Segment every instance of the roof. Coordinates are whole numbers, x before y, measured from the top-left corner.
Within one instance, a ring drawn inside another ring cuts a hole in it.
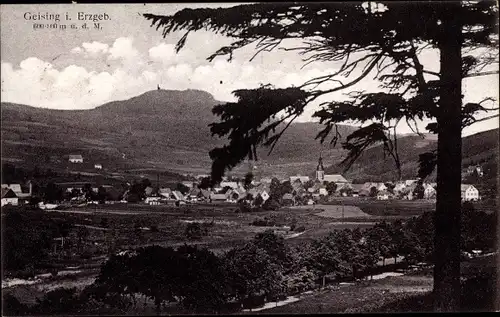
[[[210,199],[215,200],[226,200],[227,198],[225,194],[211,194],[210,197]]]
[[[172,194],[173,197],[177,200],[183,200],[184,198],[184,197],[181,192],[177,191],[173,191]]]
[[[21,185],[19,184],[1,184],[1,187],[4,188],[8,188],[12,190],[13,192],[18,193],[22,193]]]
[[[194,196],[196,196],[200,194],[201,192],[201,190],[197,188],[192,188],[190,192],[189,191],[189,195]]]
[[[69,155],[69,159],[83,159],[82,155],[79,154],[75,155],[71,154],[73,155]]]
[[[292,194],[288,193],[287,193],[283,195],[282,199],[289,200],[293,200],[293,198],[294,198]]]
[[[331,175],[324,175],[323,180],[329,182],[333,182],[338,183],[336,182],[343,183],[347,183],[348,181],[342,175],[338,174],[335,174]]]
[[[1,190],[1,198],[17,198],[17,196],[15,192],[11,189],[2,187]]]
[[[386,190],[384,190],[380,191],[377,195],[377,196],[382,195],[392,195],[391,193]]]
[[[209,198],[211,194],[209,190],[203,189],[201,189],[201,193],[203,197],[208,198]]]
[[[296,180],[300,180],[302,182],[306,182],[310,180],[309,176],[305,176],[298,175],[294,176],[290,176],[289,179],[291,183],[295,182]]]
[[[357,192],[361,191],[364,187],[364,184],[351,184],[351,189],[352,187],[353,191]]]
[[[238,183],[236,182],[227,181],[223,181],[220,183],[220,187],[222,188],[227,187],[231,187],[233,189],[237,189],[238,187]]]
[[[474,188],[475,189],[476,189],[473,185],[469,184],[461,184],[461,191],[465,191],[470,187]]]

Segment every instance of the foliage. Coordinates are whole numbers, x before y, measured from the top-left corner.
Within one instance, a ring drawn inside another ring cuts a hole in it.
[[[329,195],[334,195],[336,191],[337,187],[337,184],[334,182],[328,182],[326,186],[326,190],[327,190]]]
[[[284,284],[283,278],[280,271],[266,251],[258,247],[253,243],[248,243],[243,246],[232,249],[225,256],[226,268],[228,275],[228,283],[231,287],[233,296],[240,300],[255,297],[263,294],[270,296],[283,292]]]
[[[190,188],[187,186],[181,183],[177,183],[176,188],[176,190],[180,191],[183,195],[187,194],[189,192]]]
[[[57,186],[55,183],[51,182],[49,183],[48,183],[44,189],[44,200],[47,202],[51,203],[55,203],[63,200],[64,196],[64,193],[61,187]]]
[[[206,227],[202,227],[199,223],[195,222],[191,223],[190,223],[186,226],[185,233],[186,237],[190,240],[200,240],[202,237],[207,235],[207,229]]]
[[[423,181],[421,180],[419,180],[416,185],[416,186],[413,191],[413,194],[416,199],[423,199],[424,197],[425,190],[423,186]]]
[[[376,197],[378,193],[378,191],[376,187],[374,186],[373,185],[370,189],[369,196],[372,197]]]
[[[272,199],[274,198],[268,198],[263,205],[263,209],[266,210],[272,210],[270,211],[278,210],[281,206],[278,200]]]
[[[246,174],[245,175],[243,183],[244,188],[247,190],[251,188],[251,185],[254,177],[253,173],[249,172]]]
[[[26,268],[34,270],[37,265],[47,258],[51,249],[52,239],[60,236],[60,230],[67,234],[67,224],[59,224],[43,212],[37,211],[27,214],[17,211],[10,211],[4,213],[2,221],[3,244],[2,261],[4,270],[22,270]]]

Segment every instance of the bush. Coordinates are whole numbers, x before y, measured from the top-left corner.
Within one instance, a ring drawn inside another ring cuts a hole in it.
[[[278,201],[277,201],[273,199],[269,199],[264,203],[263,208],[265,210],[269,210],[273,211],[278,210],[281,206]]]
[[[199,240],[208,233],[206,227],[204,228],[201,227],[200,224],[195,222],[196,223],[189,223],[186,228],[185,231],[185,236],[190,240]]]

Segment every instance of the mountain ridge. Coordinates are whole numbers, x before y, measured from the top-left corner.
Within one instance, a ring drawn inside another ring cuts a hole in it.
[[[110,169],[122,172],[128,169],[150,168],[191,173],[206,173],[212,164],[207,152],[213,148],[224,145],[224,140],[211,136],[208,124],[219,119],[211,112],[214,105],[226,103],[217,100],[209,93],[194,89],[181,91],[160,89],[149,91],[128,99],[112,101],[92,109],[76,110],[55,110],[5,102],[1,102],[2,116],[2,160],[30,166],[47,164],[54,168],[59,168],[54,162],[72,153],[81,152],[95,162],[102,161]],[[267,148],[259,148],[258,174],[281,176],[299,174],[314,174],[319,154],[323,154],[328,172],[343,172],[337,165],[347,153],[339,145],[335,147],[324,145],[314,138],[324,126],[314,122],[299,122],[291,125],[271,154],[267,156]],[[383,158],[381,146],[375,146],[364,154],[346,175],[351,178],[382,177],[391,179],[395,166],[388,165]],[[435,144],[432,134],[423,139],[410,135],[403,135],[399,139],[405,165],[404,175],[415,174],[415,162],[419,153],[431,149]],[[354,131],[356,127],[345,125],[340,127],[343,138]],[[233,173],[245,173],[249,167],[242,163]],[[474,155],[492,150],[490,140],[486,149],[475,149]]]

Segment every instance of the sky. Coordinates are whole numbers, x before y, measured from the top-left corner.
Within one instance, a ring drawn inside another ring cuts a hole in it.
[[[170,3],[163,4],[90,4],[2,5],[0,11],[1,101],[55,109],[91,109],[110,101],[127,99],[157,88],[178,90],[195,89],[207,91],[220,101],[235,101],[233,90],[255,88],[262,84],[271,84],[278,87],[298,86],[310,79],[333,72],[340,65],[335,62],[312,63],[304,67],[303,58],[294,52],[279,50],[262,54],[250,62],[255,50],[251,47],[246,47],[236,52],[231,62],[222,56],[209,63],[206,58],[222,46],[230,43],[231,39],[205,31],[195,32],[189,36],[185,47],[177,54],[173,48],[184,33],[180,32],[169,34],[166,38],[141,15],[145,13],[169,15],[186,8],[235,6],[234,3],[215,3],[181,4]],[[498,98],[498,75],[468,78],[463,81],[464,102],[476,102],[488,97]],[[498,127],[498,117],[472,125],[463,131],[463,136]],[[433,51],[427,51],[420,57],[425,69],[439,71],[439,54]],[[351,88],[351,90],[381,91],[378,83],[369,76]],[[312,121],[311,116],[319,107],[320,100],[309,107],[297,121]],[[99,15],[107,20],[98,21],[101,28],[95,29],[93,21],[78,20],[79,15]],[[35,29],[34,22],[46,24],[57,23],[58,28]],[[330,100],[346,100],[346,92],[329,95]],[[398,133],[410,133],[411,129],[404,124],[399,127]],[[426,122],[419,122],[419,129],[425,133]],[[498,107],[498,101],[487,106]],[[70,24],[75,24],[79,29],[71,29]],[[46,17],[52,20],[33,20]],[[59,14],[59,22],[53,20]],[[61,29],[59,25],[66,25],[66,29]],[[88,29],[81,28],[85,22]],[[299,43],[289,42],[285,46]]]

